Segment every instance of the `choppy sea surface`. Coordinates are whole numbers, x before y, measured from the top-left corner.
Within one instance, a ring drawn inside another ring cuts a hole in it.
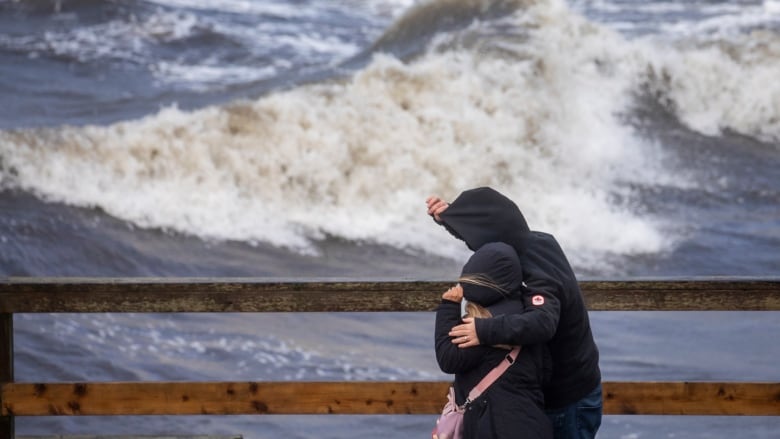
[[[780,1],[495,0],[224,0],[68,1],[0,0],[0,276],[261,277],[454,280],[469,253],[425,215],[424,198],[434,193],[450,199],[469,187],[491,185],[518,202],[532,228],[556,234],[581,279],[722,276],[778,277],[780,265]],[[148,315],[144,314],[20,315],[15,317],[16,380],[447,380],[434,363],[432,313],[281,314]],[[604,380],[731,380],[780,381],[780,316],[762,312],[592,312]],[[17,418],[17,434],[242,434],[246,438],[408,438],[428,435],[435,416],[188,416],[180,417]],[[606,416],[599,438],[776,438],[780,419],[761,417],[686,417]]]

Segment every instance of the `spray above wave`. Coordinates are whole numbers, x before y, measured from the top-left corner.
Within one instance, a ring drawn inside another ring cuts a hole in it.
[[[645,56],[648,65],[646,83],[650,91],[688,127],[706,135],[715,136],[727,129],[780,147],[780,84],[775,79],[780,68],[780,33],[769,31],[753,31],[747,34],[735,36],[728,40],[700,41],[692,45],[684,44],[676,50],[661,50],[654,46],[645,48]]]
[[[665,170],[659,145],[640,139],[621,119],[631,108],[635,95],[648,86],[649,71],[666,69],[675,76],[653,84],[677,102],[687,102],[673,85],[697,77],[669,57],[653,61],[662,50],[648,42],[631,42],[572,13],[559,1],[542,1],[495,20],[476,22],[461,30],[436,36],[428,52],[408,64],[381,54],[347,81],[309,85],[257,99],[187,113],[171,107],[147,118],[107,126],[0,132],[0,176],[4,184],[29,190],[46,198],[79,205],[97,206],[118,217],[146,227],[168,228],[208,238],[260,241],[316,252],[312,241],[330,235],[460,256],[465,247],[450,239],[424,215],[424,197],[433,193],[452,198],[465,188],[489,184],[513,198],[526,213],[532,228],[553,231],[572,253],[575,265],[598,268],[604,254],[658,253],[672,244],[673,236],[665,235],[663,223],[643,213],[631,188],[691,184]],[[704,58],[713,65],[723,62],[719,57]],[[698,111],[679,104],[682,113]]]

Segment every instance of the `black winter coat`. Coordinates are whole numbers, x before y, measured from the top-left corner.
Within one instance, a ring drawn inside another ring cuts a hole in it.
[[[542,383],[545,365],[544,360],[544,346],[523,346],[514,364],[475,401],[469,405],[464,418],[464,439],[549,439],[553,438],[551,424],[543,410]],[[452,327],[461,323],[461,304],[443,299],[436,312],[435,340],[437,359],[443,372],[455,374],[454,386],[457,404],[462,405],[471,389],[508,354],[508,350],[484,345],[468,348],[459,348],[452,342],[448,333]]]
[[[524,298],[526,307],[523,313],[476,320],[477,335],[482,343],[488,345],[503,344],[518,345],[547,344],[552,358],[552,377],[544,392],[546,407],[552,409],[563,407],[581,399],[596,387],[601,381],[598,350],[592,335],[589,318],[577,280],[561,247],[552,235],[530,230],[522,214],[514,202],[491,188],[478,188],[463,192],[440,216],[443,224],[452,234],[465,242],[470,249],[476,250],[487,243],[502,242],[512,246],[519,256],[527,289]]]

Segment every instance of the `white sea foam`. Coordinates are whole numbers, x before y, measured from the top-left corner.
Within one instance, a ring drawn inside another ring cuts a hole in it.
[[[228,66],[222,65],[217,61],[206,61],[198,65],[186,64],[161,60],[151,67],[151,71],[158,77],[163,78],[165,82],[182,84],[188,89],[205,91],[223,88],[233,84],[239,84],[271,78],[277,75],[279,71],[289,67],[283,60],[279,60],[279,66],[274,65],[258,66]]]
[[[780,14],[763,6],[730,5],[726,9],[715,11],[710,11],[710,15],[707,19],[691,20],[683,20],[672,23],[661,25],[660,29],[666,34],[691,36],[712,34],[719,35],[734,35],[743,32],[747,29],[768,27],[780,25]]]
[[[322,13],[324,9],[348,7],[354,9],[368,8],[377,12],[381,12],[395,16],[411,6],[421,0],[330,0],[326,2],[310,2],[303,7],[297,3],[281,0],[277,1],[225,0],[217,0],[206,2],[195,0],[150,0],[155,3],[166,6],[235,13],[268,14],[283,18],[315,17]]]
[[[144,50],[147,43],[153,41],[173,41],[189,37],[200,24],[197,17],[190,13],[177,13],[160,11],[141,20],[129,20],[116,19],[85,26],[66,26],[61,30],[45,32],[37,36],[0,36],[0,42],[3,46],[26,51],[37,50],[71,58],[84,62],[109,59],[121,60],[133,62],[141,62],[145,59]]]
[[[654,50],[646,56],[656,80],[651,82],[670,102],[678,117],[691,128],[708,135],[718,135],[726,128],[771,143],[780,143],[780,83],[776,80],[780,67],[780,34],[764,31],[756,31],[735,40],[701,44],[697,47],[680,50]]]
[[[191,11],[168,11],[160,9],[137,18],[120,17],[90,25],[79,25],[74,17],[72,25],[35,35],[0,35],[0,47],[27,52],[31,58],[39,57],[41,53],[73,59],[82,63],[125,62],[147,68],[160,84],[196,90],[213,90],[239,83],[245,83],[265,79],[291,67],[293,58],[333,60],[337,62],[357,53],[361,48],[345,36],[331,35],[322,26],[302,31],[299,22],[290,23],[265,21],[265,26],[244,25],[233,22],[221,22],[218,17],[199,16]],[[241,44],[251,59],[242,64],[226,63],[219,52],[195,59],[177,54],[161,58],[156,48],[161,45],[176,43],[204,34],[221,36]],[[327,13],[327,7],[310,10],[282,2],[275,8],[264,2],[241,2],[227,1],[216,5],[210,4],[207,9],[224,7],[227,12],[241,9],[244,5],[253,7],[246,13],[263,14],[290,13],[292,18],[316,17],[318,13]],[[169,6],[185,7],[188,2],[168,1]]]
[[[0,133],[0,179],[58,201],[100,208],[141,226],[168,228],[209,238],[268,242],[305,251],[316,251],[311,240],[331,235],[462,257],[465,248],[432,223],[424,212],[424,197],[435,193],[451,199],[464,189],[489,184],[514,199],[525,212],[532,228],[554,232],[578,265],[598,268],[604,254],[641,254],[661,251],[673,244],[674,236],[665,232],[665,225],[635,209],[631,186],[692,184],[665,170],[659,146],[639,138],[619,117],[629,111],[634,97],[648,82],[668,98],[685,124],[709,134],[725,127],[768,139],[780,139],[777,98],[780,85],[767,80],[778,58],[736,62],[720,46],[686,49],[648,41],[629,41],[570,12],[561,1],[540,2],[508,19],[528,31],[516,41],[504,41],[489,51],[486,45],[457,49],[441,38],[433,51],[408,64],[381,54],[348,81],[304,86],[258,99],[186,112],[171,107],[143,119],[107,126]],[[726,96],[712,92],[716,85],[726,91]],[[479,35],[481,22],[468,31]]]
[[[768,13],[776,14],[780,14],[780,1],[776,0],[764,0],[762,5],[764,10]]]
[[[263,14],[273,15],[282,18],[295,18],[316,16],[318,11],[314,8],[303,8],[293,3],[282,1],[263,1],[241,0],[217,0],[206,2],[195,0],[150,0],[154,3],[165,6],[172,7],[233,13],[258,15]]]
[[[658,31],[630,44],[631,60],[625,59],[620,62],[633,62],[637,77],[650,76],[641,80],[662,99],[680,120],[690,128],[707,135],[715,136],[729,130],[757,138],[768,143],[780,143],[780,83],[774,79],[780,69],[780,16],[774,8],[774,1],[769,0],[750,5],[720,3],[688,5],[658,2],[632,6],[632,11],[662,14],[677,11],[681,12],[667,22],[657,19]],[[596,3],[596,8],[612,12],[623,11],[624,6],[608,1]],[[626,26],[645,26],[644,21]]]

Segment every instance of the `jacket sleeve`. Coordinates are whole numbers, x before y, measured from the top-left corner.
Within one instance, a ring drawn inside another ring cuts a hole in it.
[[[535,287],[529,284],[530,288],[523,293],[525,309],[521,314],[515,314],[503,315],[486,319],[475,319],[476,331],[481,344],[486,345],[506,344],[513,345],[528,345],[548,342],[555,335],[560,316],[561,304],[553,292],[555,288],[551,286],[543,287]]]
[[[460,304],[443,298],[436,311],[435,336],[435,348],[437,360],[440,368],[443,372],[451,374],[460,373],[467,371],[479,365],[483,361],[485,353],[491,349],[487,346],[479,346],[468,348],[459,348],[456,344],[452,343],[449,333],[451,328],[462,323],[460,315],[461,308]]]

